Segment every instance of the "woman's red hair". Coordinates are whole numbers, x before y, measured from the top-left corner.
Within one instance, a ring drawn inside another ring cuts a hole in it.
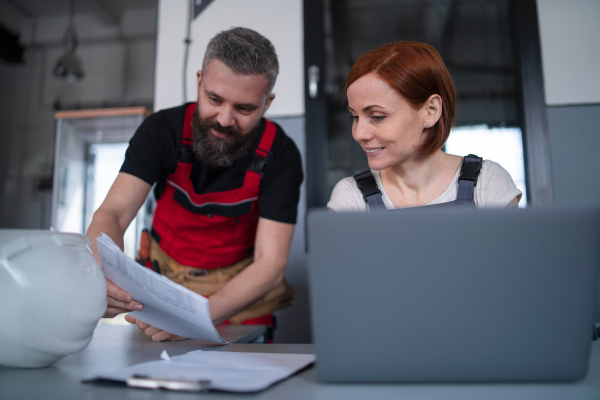
[[[433,127],[429,128],[429,136],[418,150],[424,154],[431,154],[438,150],[444,145],[455,122],[456,106],[456,92],[451,75],[435,48],[425,43],[410,41],[400,41],[387,44],[369,52],[359,58],[352,67],[346,80],[346,91],[351,84],[361,77],[370,73],[375,73],[416,108],[420,107],[434,94],[440,95],[442,102],[442,114],[438,122]]]

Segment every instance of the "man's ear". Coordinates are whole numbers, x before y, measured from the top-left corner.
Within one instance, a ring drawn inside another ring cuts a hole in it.
[[[425,127],[433,127],[437,123],[441,116],[443,108],[442,98],[437,94],[432,94],[429,98],[425,103],[423,109],[425,112]]]
[[[268,109],[270,107],[271,103],[275,97],[275,94],[271,93],[268,97],[265,103],[265,105],[262,115],[263,117],[264,115]]]
[[[196,74],[197,76],[197,85],[199,88],[201,80],[202,72],[201,70],[198,70]]]

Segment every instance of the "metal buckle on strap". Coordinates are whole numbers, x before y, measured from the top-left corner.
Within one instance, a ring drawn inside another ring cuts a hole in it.
[[[249,171],[255,172],[261,175],[261,177],[263,173],[262,171],[265,164],[266,164],[272,153],[271,152],[267,152],[261,149],[262,152],[266,153],[266,156],[259,155],[258,153],[254,153],[252,162],[248,170]]]
[[[458,180],[466,180],[473,181],[476,187],[477,182],[481,169],[482,158],[471,154],[465,157],[462,166],[460,175]]]
[[[189,275],[194,277],[203,276],[207,275],[209,272],[209,270],[203,269],[199,269],[195,268],[193,269],[189,269],[188,272]]]
[[[247,170],[261,174],[262,174],[262,170],[264,166],[266,163],[267,159],[261,156],[259,156],[255,154],[252,161],[251,166]]]
[[[192,147],[189,145],[183,145],[181,148],[180,153],[180,157],[179,162],[185,163],[189,163],[188,164],[193,162],[195,157]]]
[[[367,173],[358,175],[356,177],[357,185],[360,190],[365,196],[369,196],[373,194],[380,193],[380,191],[375,180],[368,170]]]

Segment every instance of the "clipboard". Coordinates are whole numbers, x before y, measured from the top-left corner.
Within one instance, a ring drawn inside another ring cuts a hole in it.
[[[158,389],[193,392],[220,391],[242,393],[249,393],[262,391],[313,364],[317,357],[313,354],[262,353],[196,350],[179,356],[169,357],[163,350],[162,360],[152,361],[133,365],[114,371],[100,374],[84,381],[84,383],[97,382],[122,382],[133,388]]]

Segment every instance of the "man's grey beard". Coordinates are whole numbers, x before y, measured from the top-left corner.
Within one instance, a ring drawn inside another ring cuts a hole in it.
[[[230,167],[238,160],[247,154],[260,125],[260,121],[249,133],[245,135],[233,127],[222,127],[218,122],[202,119],[199,114],[198,108],[195,109],[192,121],[192,128],[193,150],[195,155],[201,160],[212,167],[219,168],[225,168]],[[216,136],[211,133],[210,129],[229,135],[226,140]]]

